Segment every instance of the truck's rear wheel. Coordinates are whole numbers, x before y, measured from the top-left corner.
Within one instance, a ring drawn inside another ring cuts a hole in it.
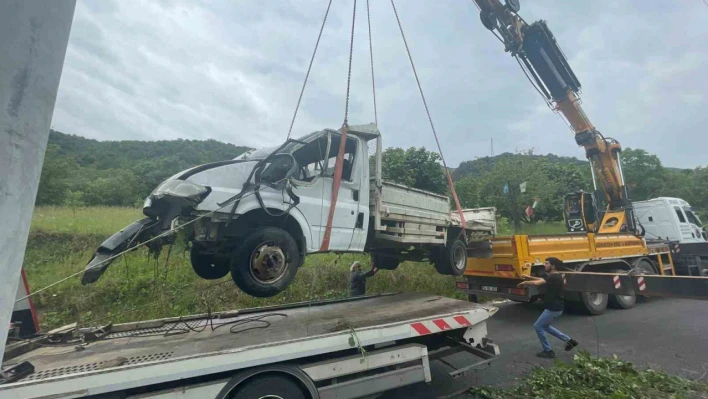
[[[230,395],[230,398],[237,399],[305,399],[305,395],[301,387],[295,382],[287,377],[276,375],[255,377],[240,388],[234,393]]]
[[[636,304],[636,295],[609,295],[608,305],[611,307],[621,309],[628,309],[633,308]],[[613,273],[618,274],[626,274],[626,270],[614,270]]]
[[[608,303],[608,295],[606,294],[590,292],[581,292],[580,295],[581,303],[586,311],[591,315],[598,315],[604,313],[607,307]]]
[[[394,270],[400,265],[400,260],[394,257],[378,254],[374,254],[373,259],[374,265],[378,268],[384,270]]]
[[[434,264],[437,271],[441,274],[446,275],[461,276],[464,272],[466,268],[467,255],[465,243],[462,240],[456,239],[449,245],[444,248],[442,248]]]
[[[232,258],[230,267],[232,279],[241,290],[254,297],[270,297],[276,295],[286,289],[293,280],[302,261],[295,240],[287,231],[274,227],[262,227],[249,234],[241,246],[237,248]]]
[[[190,259],[193,270],[201,278],[209,280],[219,279],[226,276],[230,272],[229,261],[226,259],[221,259],[214,255],[205,253],[204,249],[200,244],[193,243],[190,252]]]
[[[642,258],[635,261],[634,266],[630,273],[632,275],[658,275],[658,267],[654,263],[654,262],[647,258]],[[648,298],[644,295],[640,295],[642,298]]]

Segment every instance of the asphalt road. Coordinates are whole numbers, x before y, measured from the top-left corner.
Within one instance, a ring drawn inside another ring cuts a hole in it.
[[[580,348],[602,356],[610,356],[614,354],[641,367],[651,367],[692,379],[701,378],[708,381],[708,302],[692,300],[654,298],[641,300],[635,308],[627,310],[609,309],[604,315],[592,317],[567,310],[555,326],[580,342]],[[542,309],[542,304],[520,304],[508,302],[498,305],[499,311],[488,322],[488,336],[500,346],[501,355],[489,366],[453,381],[446,373],[451,370],[448,366],[436,361],[431,363],[434,381],[430,384],[418,384],[387,393],[383,398],[416,398],[425,399],[446,397],[472,386],[509,386],[535,366],[548,366],[553,361],[534,357],[541,348],[532,326]],[[572,361],[573,352],[564,352],[558,339],[549,337],[560,361]],[[477,359],[467,354],[459,354],[449,358],[451,364],[461,366]],[[472,396],[461,394],[453,397],[461,399]]]

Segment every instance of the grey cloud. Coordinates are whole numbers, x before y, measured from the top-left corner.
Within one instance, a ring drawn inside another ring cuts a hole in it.
[[[55,129],[103,140],[136,139],[210,138],[250,146],[263,146],[284,140],[328,0],[248,2],[217,0],[205,4],[188,1],[113,1],[79,0],[53,122]],[[522,14],[527,21],[546,19],[584,86],[583,101],[588,115],[601,131],[620,140],[625,147],[639,147],[658,154],[668,166],[692,167],[706,164],[702,150],[708,143],[705,134],[708,81],[705,76],[708,8],[700,2],[621,2],[600,0],[591,2],[522,2]],[[546,107],[502,45],[480,24],[477,11],[471,1],[438,1],[409,0],[396,3],[449,166],[489,153],[492,136],[496,153],[534,147],[536,151],[583,157],[564,122]],[[388,1],[371,1],[371,10],[379,119],[386,146],[435,146],[391,7]],[[352,2],[334,2],[294,130],[296,136],[324,127],[340,127],[343,118]],[[365,1],[360,1],[357,16],[349,122],[373,122]]]

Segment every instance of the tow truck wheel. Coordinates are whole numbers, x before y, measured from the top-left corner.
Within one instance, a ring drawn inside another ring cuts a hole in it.
[[[628,309],[633,308],[636,304],[636,295],[609,295],[608,306],[619,309]],[[628,272],[625,270],[615,270],[611,273],[620,274],[625,274]]]
[[[590,292],[581,292],[580,295],[581,302],[586,311],[591,315],[598,315],[604,313],[607,307],[608,303],[608,295],[606,294]]]
[[[434,264],[437,271],[441,274],[446,275],[461,276],[464,272],[466,268],[466,257],[467,253],[465,243],[461,240],[457,239],[441,250]]]
[[[203,248],[200,244],[193,243],[190,252],[190,259],[194,272],[201,278],[209,280],[221,279],[229,273],[229,264],[228,260],[223,260],[218,258],[214,255],[205,253]]]
[[[240,247],[236,248],[230,267],[232,279],[241,290],[254,297],[271,297],[285,290],[294,278],[302,261],[295,240],[287,231],[274,227],[263,227],[257,229],[248,235]]]
[[[229,397],[235,399],[306,399],[302,389],[297,383],[286,377],[275,375],[256,377],[249,381]]]

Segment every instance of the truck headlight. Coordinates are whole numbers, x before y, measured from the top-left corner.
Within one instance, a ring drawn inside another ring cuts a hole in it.
[[[168,180],[159,185],[152,193],[151,197],[159,198],[165,196],[170,196],[193,199],[201,197],[209,192],[206,187],[183,180]]]

